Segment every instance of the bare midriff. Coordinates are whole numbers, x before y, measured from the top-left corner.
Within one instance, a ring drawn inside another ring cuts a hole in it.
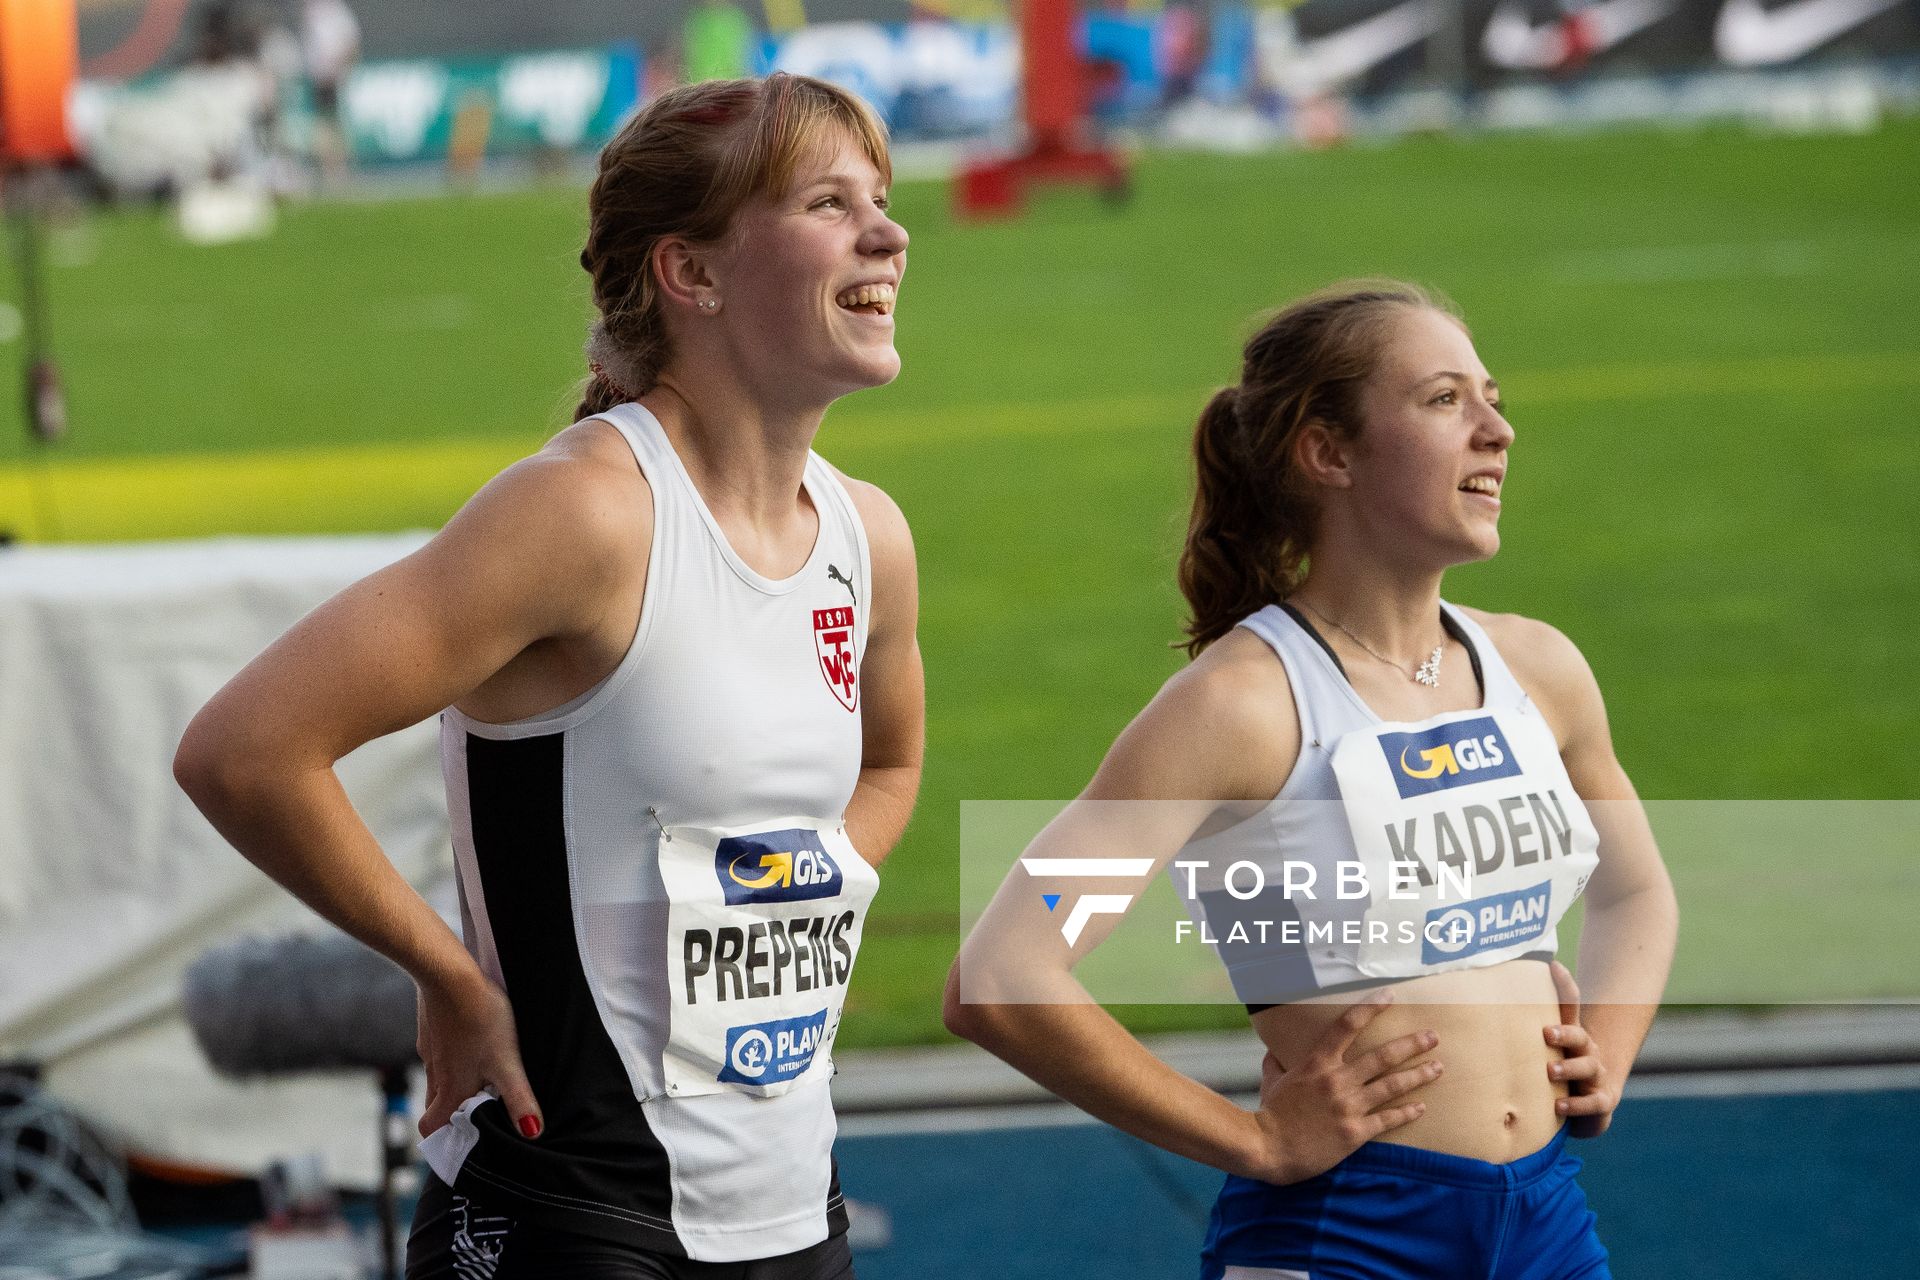
[[[1544,1028],[1562,1022],[1551,970],[1540,960],[1514,960],[1495,966],[1412,979],[1393,985],[1394,1001],[1360,1033],[1349,1059],[1407,1034],[1430,1030],[1438,1035],[1438,1046],[1391,1071],[1435,1059],[1445,1065],[1441,1077],[1383,1105],[1388,1108],[1425,1102],[1424,1115],[1381,1136],[1379,1140],[1501,1164],[1512,1161],[1545,1147],[1563,1121],[1553,1108],[1568,1088],[1547,1076],[1547,1066],[1564,1055],[1545,1041]],[[1253,1015],[1253,1028],[1284,1069],[1299,1065],[1345,1008],[1370,994],[1362,991],[1265,1009]]]

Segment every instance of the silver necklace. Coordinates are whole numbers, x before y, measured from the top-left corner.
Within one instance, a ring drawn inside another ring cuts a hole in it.
[[[1427,687],[1437,687],[1439,682],[1439,670],[1444,650],[1444,644],[1435,646],[1426,661],[1409,673],[1406,665],[1381,653],[1345,626],[1324,614],[1303,600],[1296,600],[1298,604],[1304,607],[1316,617],[1340,631],[1373,657],[1403,673],[1408,673],[1411,680]]]

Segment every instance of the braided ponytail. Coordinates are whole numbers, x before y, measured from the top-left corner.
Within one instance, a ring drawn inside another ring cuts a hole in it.
[[[597,416],[634,398],[610,380],[602,370],[594,369],[582,389],[581,398],[574,411],[573,420],[577,422],[583,419]]]

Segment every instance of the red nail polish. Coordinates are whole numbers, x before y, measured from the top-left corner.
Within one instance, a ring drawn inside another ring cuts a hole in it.
[[[518,1125],[521,1134],[528,1139],[533,1139],[538,1137],[542,1131],[542,1125],[540,1120],[537,1116],[529,1114],[520,1118]]]

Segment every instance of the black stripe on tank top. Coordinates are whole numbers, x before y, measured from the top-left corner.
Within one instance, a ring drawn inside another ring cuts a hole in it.
[[[1463,627],[1444,607],[1441,611],[1441,623],[1447,634],[1460,643],[1467,652],[1474,677],[1484,703],[1486,695],[1484,674],[1480,655]],[[1296,607],[1285,601],[1281,601],[1277,604],[1322,648],[1343,678],[1352,683],[1339,657],[1325,638]]]
[[[1339,657],[1328,642],[1299,609],[1286,601],[1279,601],[1278,605],[1302,630],[1322,648],[1341,676],[1351,682]]]
[[[1441,611],[1441,623],[1447,633],[1461,644],[1468,654],[1470,664],[1483,705],[1486,700],[1486,683],[1481,658],[1474,644],[1463,627],[1444,607]]]
[[[517,1133],[503,1104],[491,1101],[472,1112],[481,1138],[460,1171],[455,1188],[518,1219],[633,1245],[678,1258],[687,1256],[671,1222],[671,1176],[665,1150],[649,1126],[618,1052],[601,1021],[578,954],[564,822],[564,735],[497,741],[469,734],[465,739],[472,841],[489,923],[515,1019],[525,1072],[544,1117],[544,1133],[530,1142]]]

